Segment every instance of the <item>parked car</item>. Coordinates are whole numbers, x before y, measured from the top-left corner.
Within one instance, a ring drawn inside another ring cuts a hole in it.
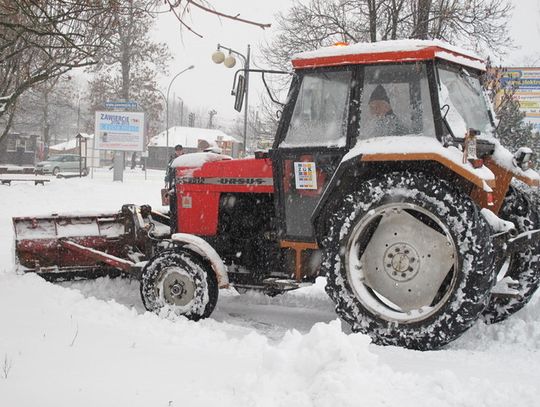
[[[80,167],[80,157],[75,154],[64,154],[60,155],[55,155],[48,158],[47,160],[36,163],[36,173],[44,174],[49,173],[55,176],[62,172],[79,172]],[[85,177],[88,173],[88,168],[85,167],[83,162],[81,173]]]

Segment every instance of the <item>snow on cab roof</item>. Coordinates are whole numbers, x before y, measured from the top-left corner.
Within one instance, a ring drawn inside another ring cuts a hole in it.
[[[326,66],[335,66],[351,64],[363,64],[397,62],[409,62],[439,58],[464,65],[479,70],[485,70],[485,64],[482,58],[471,52],[451,45],[439,40],[423,40],[408,39],[404,40],[396,40],[367,43],[360,43],[349,45],[338,45],[321,48],[317,50],[298,53],[293,56],[292,64],[296,69]]]

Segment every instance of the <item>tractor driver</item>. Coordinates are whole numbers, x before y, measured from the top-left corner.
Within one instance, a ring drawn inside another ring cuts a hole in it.
[[[369,110],[374,119],[374,123],[372,123],[372,137],[378,137],[404,135],[408,133],[407,129],[393,111],[386,91],[383,86],[379,84],[375,88],[372,93],[369,100]]]

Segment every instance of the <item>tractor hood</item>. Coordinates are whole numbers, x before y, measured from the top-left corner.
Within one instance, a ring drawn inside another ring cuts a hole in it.
[[[265,158],[256,158],[234,159],[228,156],[211,153],[192,153],[176,158],[172,165],[176,168],[176,183],[189,190],[204,187],[204,185],[214,185],[224,192],[273,192],[273,180],[271,159]]]

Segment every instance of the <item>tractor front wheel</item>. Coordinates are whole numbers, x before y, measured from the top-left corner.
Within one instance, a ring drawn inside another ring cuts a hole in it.
[[[164,317],[175,316],[184,316],[190,319],[195,320],[208,317],[216,306],[218,295],[218,284],[216,276],[211,267],[197,254],[189,250],[180,247],[173,250],[162,251],[150,260],[144,268],[141,283],[141,296],[146,309]]]
[[[351,325],[353,331],[369,334],[376,344],[395,345],[420,350],[437,349],[457,338],[474,323],[486,306],[494,279],[490,257],[492,250],[489,228],[473,201],[464,193],[446,181],[422,173],[396,172],[387,174],[359,183],[358,189],[346,196],[341,206],[329,216],[330,232],[323,242],[323,257],[322,266],[327,276],[327,292],[335,303],[338,315]]]

